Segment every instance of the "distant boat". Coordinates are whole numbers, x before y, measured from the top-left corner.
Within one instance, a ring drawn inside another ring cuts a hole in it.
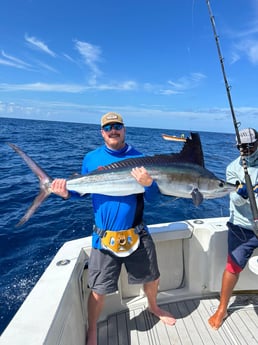
[[[180,134],[182,135],[180,137],[172,135],[164,134],[162,134],[163,139],[166,140],[171,141],[175,141],[186,142],[186,138],[185,138],[184,134]]]

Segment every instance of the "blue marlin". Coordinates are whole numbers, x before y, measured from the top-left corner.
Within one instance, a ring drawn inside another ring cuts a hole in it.
[[[82,195],[94,193],[115,196],[120,196],[143,193],[145,188],[139,184],[131,174],[132,168],[137,167],[144,166],[157,184],[161,194],[182,198],[192,198],[194,205],[198,206],[202,203],[203,199],[210,199],[222,197],[228,194],[235,189],[235,185],[230,184],[220,179],[204,167],[204,158],[200,138],[198,133],[191,133],[191,136],[187,138],[182,149],[179,153],[171,154],[161,154],[150,156],[146,156],[127,159],[104,166],[85,175],[78,175],[67,179],[67,189],[71,191],[75,191]],[[52,193],[51,188],[51,184],[53,180],[39,165],[17,146],[11,143],[7,143],[13,150],[18,153],[36,175],[39,179],[40,191],[30,207],[17,225],[19,226],[25,223],[32,215],[46,198]]]

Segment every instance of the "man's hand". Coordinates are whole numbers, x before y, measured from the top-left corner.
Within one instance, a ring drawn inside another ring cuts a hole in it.
[[[236,190],[237,194],[238,194],[245,199],[249,198],[248,197],[248,194],[246,186],[246,184],[239,183],[236,188],[237,188]]]
[[[153,180],[152,178],[144,167],[137,167],[132,169],[131,174],[136,180],[138,183],[145,187],[149,187],[152,184]]]
[[[253,188],[254,193],[258,193],[258,184],[256,184]]]
[[[51,185],[51,189],[53,193],[60,196],[64,199],[68,199],[70,195],[69,196],[69,192],[66,187],[66,180],[64,179],[54,179]]]

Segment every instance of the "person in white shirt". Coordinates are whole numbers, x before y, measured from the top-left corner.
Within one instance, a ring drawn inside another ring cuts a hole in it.
[[[229,164],[226,170],[227,182],[239,184],[235,191],[230,194],[230,217],[227,224],[228,228],[228,254],[226,266],[223,274],[219,306],[216,312],[210,317],[208,321],[211,327],[216,330],[220,327],[227,316],[227,307],[234,288],[238,280],[240,274],[246,265],[253,252],[258,246],[258,239],[254,231],[255,227],[247,189],[245,182],[245,173],[243,168],[241,155]],[[256,130],[252,128],[247,128],[240,131],[241,144],[236,147],[241,148],[247,164],[248,170],[255,195],[256,205],[258,204],[258,134]]]

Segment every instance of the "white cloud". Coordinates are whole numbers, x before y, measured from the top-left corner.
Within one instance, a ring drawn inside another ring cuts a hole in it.
[[[38,50],[42,51],[47,54],[53,57],[57,56],[56,55],[53,51],[49,49],[47,45],[43,42],[32,36],[25,35],[25,39],[27,43],[33,47],[38,49]]]
[[[101,84],[94,86],[91,87],[100,90],[115,90],[126,91],[130,91],[138,89],[138,84],[134,81],[126,81],[119,83],[120,82],[115,83],[105,84]]]
[[[168,80],[169,88],[160,88],[159,93],[165,95],[169,95],[180,94],[184,93],[184,91],[192,89],[198,87],[203,79],[207,78],[204,74],[200,73],[192,73],[188,76],[185,76],[181,77],[176,81]]]
[[[38,83],[18,84],[8,84],[4,83],[0,84],[0,91],[6,92],[19,91],[23,91],[46,92],[57,92],[76,93],[80,93],[92,90],[107,91],[107,90],[128,91],[134,90],[139,86],[133,81],[126,81],[121,83],[105,84],[93,85],[71,84],[52,84],[37,82]]]
[[[7,54],[2,50],[1,52],[1,56],[4,58],[0,58],[0,64],[4,65],[21,69],[30,69],[30,65],[22,60]]]
[[[133,80],[127,80],[119,82],[101,83],[76,84],[70,83],[45,83],[39,82],[23,84],[8,84],[4,83],[0,84],[0,91],[6,92],[19,91],[49,92],[80,93],[94,91],[92,90],[103,91],[140,91],[163,95],[170,95],[183,94],[187,90],[197,87],[201,81],[205,76],[198,73],[194,73],[187,77],[178,78],[178,82],[168,81],[166,85],[146,83],[140,84]],[[57,72],[50,67],[44,66],[46,69],[50,69],[55,72]]]
[[[43,62],[39,61],[37,61],[38,66],[44,68],[42,69],[47,70],[51,72],[58,73],[58,71],[54,68]]]
[[[233,55],[232,64],[240,59],[240,56],[246,56],[249,61],[254,65],[258,65],[258,39],[247,39],[241,41],[236,44],[235,43],[234,50],[232,57]]]
[[[62,92],[73,93],[77,93],[81,92],[85,90],[85,87],[80,85],[74,84],[50,84],[38,82],[37,83],[21,84],[0,84],[0,90],[3,91],[25,91],[46,92]]]
[[[170,95],[181,94],[182,92],[177,91],[169,89],[160,89],[159,93],[162,95]]]
[[[13,62],[3,59],[0,58],[0,64],[3,65],[9,66],[13,67],[22,68],[22,67],[18,65]]]
[[[257,14],[258,10],[257,1],[254,1],[253,4],[254,8],[252,12],[253,12],[254,19],[250,18],[245,26],[240,29],[232,31],[228,31],[227,34],[232,41],[234,42],[232,47],[232,51],[231,56],[232,54],[231,63],[238,62],[240,59],[247,58],[250,63],[254,65],[258,65],[258,27]]]
[[[79,41],[75,41],[75,46],[83,58],[84,63],[90,68],[92,75],[90,80],[90,84],[95,84],[98,77],[102,74],[97,64],[101,59],[101,56],[102,52],[100,48],[100,47],[91,44],[86,42]]]
[[[65,53],[63,55],[67,60],[71,62],[76,63],[76,61],[69,55]]]
[[[203,74],[199,73],[191,73],[190,76],[184,76],[179,78],[176,82],[174,81],[169,80],[168,83],[174,90],[175,91],[181,91],[194,88],[198,86],[203,79],[207,77]]]

